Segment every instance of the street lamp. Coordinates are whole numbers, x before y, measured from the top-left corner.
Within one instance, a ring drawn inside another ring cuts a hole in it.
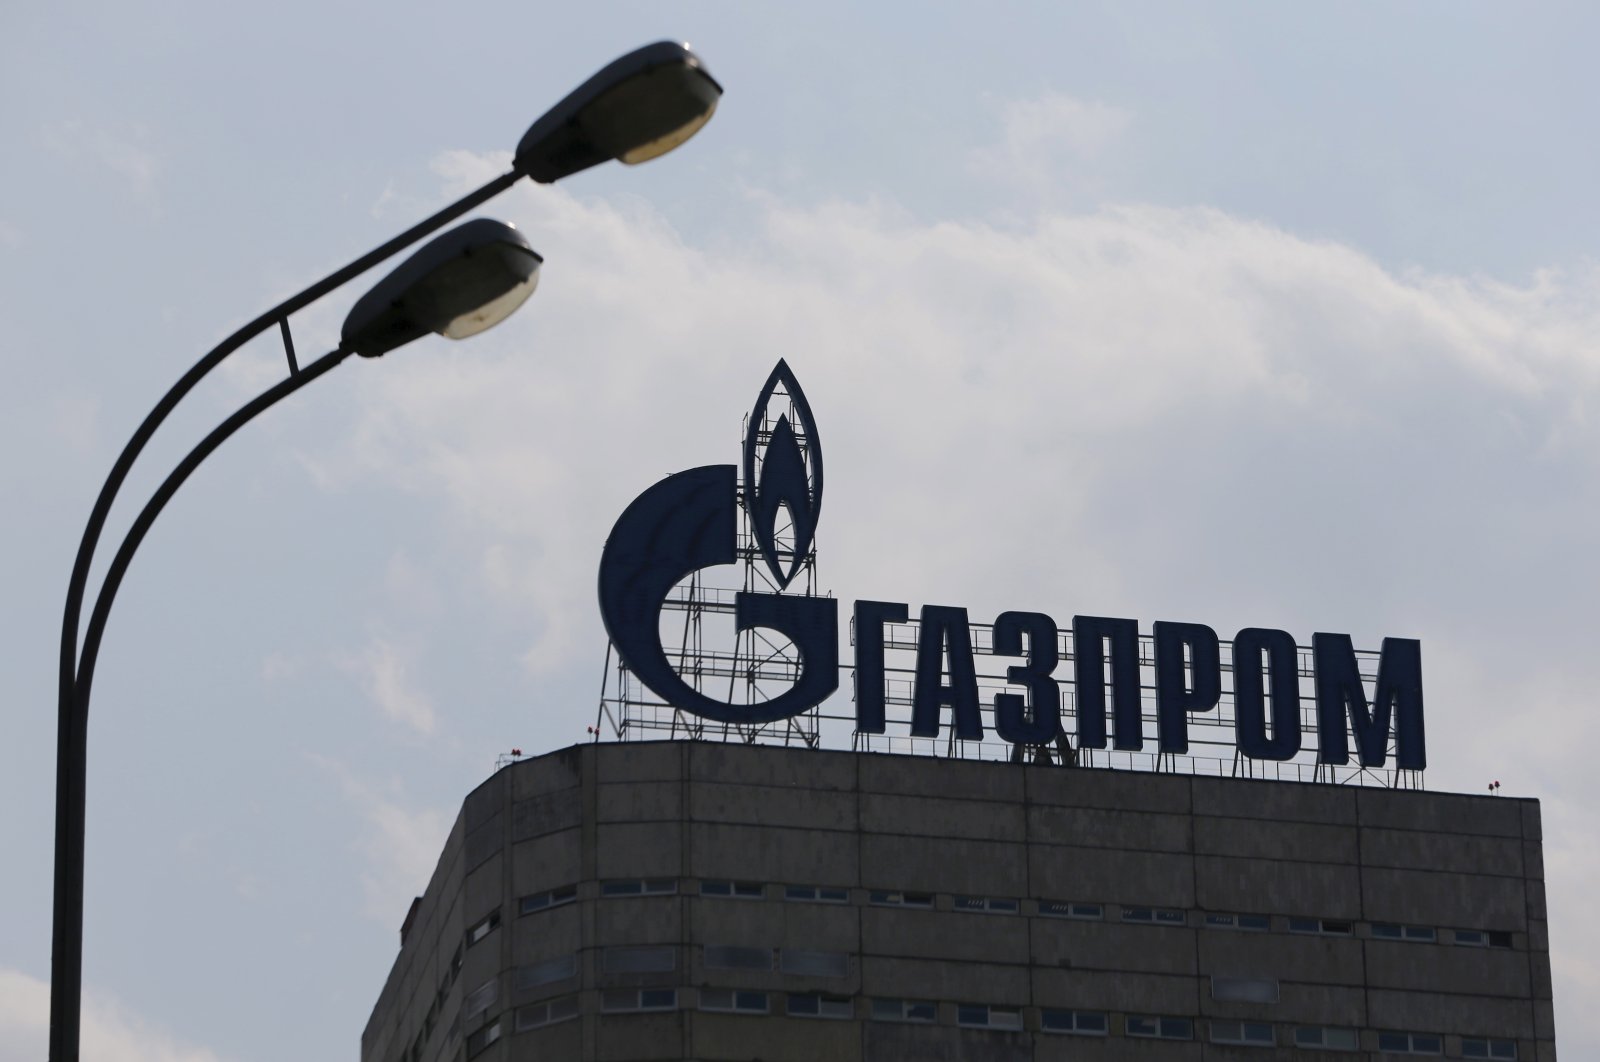
[[[542,259],[513,227],[485,218],[471,221],[435,239],[393,271],[354,305],[343,324],[341,345],[362,356],[376,357],[431,331],[457,340],[478,334],[507,317],[534,292]]]
[[[545,184],[614,158],[632,165],[663,154],[687,140],[710,118],[722,91],[687,45],[661,41],[627,54],[602,69],[535,122],[519,142],[512,169],[251,321],[199,360],[157,403],[124,447],[96,498],[76,556],[65,603],[59,659],[56,821],[52,942],[50,1061],[79,1062],[80,1037],[87,718],[95,664],[106,621],[118,587],[135,551],[162,508],[197,465],[250,419],[356,353],[374,358],[432,330],[456,339],[477,333],[504,318],[533,293],[541,259],[513,228],[485,219],[468,222],[428,243],[356,303],[345,323],[339,346],[302,368],[296,358],[288,320],[292,314],[498,195],[525,175]],[[79,630],[90,567],[109,511],[136,458],[177,404],[208,374],[245,343],[275,325],[282,334],[290,375],[237,410],[190,452],[153,494],[121,543],[97,595],[79,652]]]

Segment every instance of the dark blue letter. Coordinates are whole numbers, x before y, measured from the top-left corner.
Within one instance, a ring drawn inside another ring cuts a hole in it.
[[[1159,747],[1162,752],[1186,753],[1189,748],[1187,733],[1187,713],[1211,710],[1218,704],[1221,692],[1220,656],[1218,637],[1210,627],[1199,624],[1156,622],[1153,626],[1155,653]],[[1192,688],[1185,677],[1185,654],[1191,668]]]
[[[1027,698],[1013,693],[996,693],[994,699],[995,728],[1001,738],[1014,744],[1042,745],[1054,741],[1060,730],[1060,688],[1051,675],[1058,661],[1056,625],[1048,615],[1028,612],[1005,612],[996,619],[993,631],[993,653],[1002,656],[1023,655],[1022,634],[1028,633],[1027,665],[1007,667],[1007,682],[1025,686],[1029,690]],[[1025,702],[1032,712],[1025,713]]]
[[[1142,749],[1141,694],[1138,648],[1138,629],[1136,620],[1083,616],[1075,616],[1073,623],[1077,727],[1080,747],[1104,748],[1106,744],[1105,705],[1105,653],[1103,639],[1111,639],[1112,693],[1114,720],[1114,748],[1121,750]]]
[[[1374,701],[1369,712],[1364,688],[1349,635],[1316,633],[1313,637],[1319,741],[1317,762],[1342,766],[1350,761],[1345,721],[1347,708],[1361,766],[1380,768],[1385,765],[1392,709],[1398,768],[1420,770],[1426,768],[1420,642],[1410,639],[1384,638],[1380,655]]]
[[[859,600],[855,604],[852,624],[855,643],[856,698],[857,712],[856,731],[866,733],[882,733],[886,730],[885,709],[885,674],[883,628],[886,623],[905,623],[909,617],[906,604]]]
[[[928,605],[921,608],[911,731],[912,736],[934,737],[938,735],[940,707],[951,706],[955,736],[962,740],[981,740],[983,735],[969,625],[965,608]],[[943,685],[943,659],[948,649],[950,685]]]
[[[1297,657],[1297,650],[1293,637],[1283,630],[1248,628],[1238,632],[1233,642],[1234,700],[1236,739],[1239,750],[1252,759],[1288,760],[1298,753],[1301,743]],[[1270,674],[1272,737],[1267,737],[1262,668],[1264,653]]]

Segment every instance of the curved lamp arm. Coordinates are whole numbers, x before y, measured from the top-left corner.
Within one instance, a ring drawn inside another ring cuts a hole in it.
[[[72,630],[63,633],[63,682],[59,705],[57,764],[55,895],[52,933],[51,1060],[77,1060],[80,1028],[77,1018],[81,995],[82,943],[81,905],[84,875],[83,839],[86,810],[87,707],[95,659],[113,599],[135,550],[160,511],[201,460],[256,415],[338,365],[351,352],[337,348],[250,401],[210,433],[167,478],[136,519],[113,560],[95,604],[84,643],[84,664],[76,681],[71,676]],[[268,314],[208,355],[171,391],[125,449],[112,479],[108,480],[80,552],[81,572],[74,570],[75,600],[69,601],[68,621],[75,625],[90,553],[119,482],[150,433],[176,402],[200,377],[246,339],[249,327],[260,330],[273,322]],[[75,910],[63,903],[63,896],[76,901]]]
[[[49,1055],[51,1062],[76,1062],[79,1058],[82,950],[83,841],[88,693],[107,616],[131,557],[161,509],[202,459],[250,419],[355,352],[376,355],[398,342],[408,323],[379,315],[368,323],[380,330],[362,337],[372,348],[348,341],[299,372],[291,365],[291,376],[240,409],[199,444],[171,474],[141,512],[119,549],[97,598],[79,658],[79,625],[92,559],[112,505],[134,461],[180,400],[241,345],[325,294],[510,187],[523,175],[545,184],[615,157],[631,165],[668,152],[690,137],[710,118],[722,90],[686,45],[658,41],[614,61],[540,118],[518,144],[512,169],[248,323],[199,360],[158,402],[124,447],[98,495],[75,557],[64,610],[59,660],[55,880]],[[445,334],[470,335],[510,310],[500,303],[488,316],[473,313],[452,321]],[[533,263],[512,286],[520,285],[537,266],[537,254]]]
[[[294,295],[235,332],[191,367],[146,416],[119,456],[101,490],[84,531],[69,583],[62,629],[58,704],[63,714],[72,702],[77,670],[78,630],[89,572],[98,541],[113,502],[132,465],[153,434],[175,407],[203,378],[243,344],[295,312],[510,187],[521,175],[513,169],[465,196],[353,262]]]
[[[95,666],[105,626],[118,590],[135,553],[157,517],[179,488],[206,457],[253,418],[338,365],[354,352],[341,347],[321,356],[297,373],[261,393],[222,422],[191,450],[162,483],[135,519],[113,558],[95,602],[85,633],[74,692],[75,714],[80,721],[86,720]]]
[[[101,641],[113,601],[137,548],[169,500],[199,464],[242,426],[265,410],[333,368],[351,354],[378,356],[431,330],[451,336],[474,334],[504,318],[533,293],[542,259],[513,227],[481,217],[432,240],[361,299],[347,321],[339,347],[250,400],[205,437],[166,478],[135,519],[119,547],[98,594],[80,655],[72,659],[87,567],[109,506],[128,468],[152,432],[195,382],[253,334],[278,320],[300,300],[309,300],[358,272],[472,204],[471,196],[253,322],[201,360],[163,399],[124,450],[115,472],[102,489],[96,519],[85,533],[63,638],[63,684],[60,697],[57,760],[57,823],[51,1007],[51,1060],[76,1062],[80,1024],[87,724],[92,681]]]

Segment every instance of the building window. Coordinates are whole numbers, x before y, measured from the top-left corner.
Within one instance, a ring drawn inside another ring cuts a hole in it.
[[[1210,1038],[1213,1043],[1255,1046],[1274,1046],[1275,1040],[1272,1024],[1266,1023],[1224,1020],[1211,1020],[1210,1025]]]
[[[700,895],[744,899],[764,899],[765,886],[761,883],[718,880],[703,880],[700,884]]]
[[[700,993],[700,1009],[710,1011],[762,1014],[768,1013],[769,1007],[767,992],[712,988],[701,988]]]
[[[1080,1035],[1106,1036],[1108,1032],[1108,1020],[1106,1012],[1047,1009],[1041,1009],[1041,1027],[1044,1031]]]
[[[577,893],[576,886],[567,886],[562,888],[550,890],[521,897],[519,901],[519,912],[524,915],[575,901]]]
[[[933,1002],[896,999],[880,999],[872,999],[871,1010],[872,1020],[919,1023],[934,1023],[937,1019],[937,1004]]]
[[[894,891],[870,891],[869,896],[869,902],[874,905],[895,906],[918,908],[931,908],[933,904],[933,895],[929,893]]]
[[[500,1024],[497,1020],[469,1035],[466,1040],[465,1053],[470,1058],[480,1053],[488,1047],[500,1039]]]
[[[1462,1058],[1473,1058],[1516,1060],[1517,1056],[1517,1044],[1515,1040],[1465,1037],[1462,1040]]]
[[[957,1005],[957,1024],[962,1026],[987,1028],[1014,1031],[1023,1028],[1020,1008],[994,1006],[983,1004],[969,1004],[963,1003]]]
[[[1270,917],[1265,915],[1206,913],[1205,924],[1207,928],[1228,929],[1244,931],[1269,931],[1271,926]]]
[[[605,990],[602,994],[602,1010],[606,1012],[674,1011],[677,1006],[676,988],[643,988],[635,989]]]
[[[843,953],[793,949],[780,949],[780,968],[782,973],[818,977],[841,978],[849,975],[849,956]]]
[[[773,952],[770,948],[706,945],[703,949],[703,964],[710,969],[771,970],[773,966]]]
[[[568,996],[561,998],[520,1007],[515,1013],[515,1030],[521,1032],[578,1017],[579,1011],[578,996]]]
[[[603,882],[601,886],[601,895],[607,897],[637,895],[664,895],[677,893],[677,879],[624,879]]]
[[[1382,939],[1427,942],[1435,942],[1437,938],[1436,930],[1431,927],[1404,925],[1385,923],[1372,923],[1371,931],[1373,938]]]
[[[1192,1023],[1189,1019],[1172,1017],[1137,1015],[1129,1015],[1126,1019],[1125,1031],[1127,1036],[1139,1038],[1156,1038],[1178,1040],[1189,1040],[1193,1038]]]
[[[785,900],[837,903],[847,903],[849,899],[849,889],[806,885],[790,885],[785,888]]]
[[[1503,948],[1509,949],[1514,946],[1513,934],[1508,931],[1492,931],[1457,929],[1453,933],[1455,945],[1467,946]]]
[[[1436,1056],[1442,1054],[1442,1037],[1432,1034],[1388,1031],[1378,1033],[1378,1051],[1387,1053]]]
[[[1248,1003],[1278,1003],[1280,996],[1279,982],[1273,978],[1243,978],[1212,975],[1211,980],[1211,995],[1214,1000],[1221,1002]]]
[[[1290,933],[1339,936],[1350,936],[1352,932],[1352,923],[1348,921],[1317,918],[1291,918],[1287,921]]]
[[[1183,925],[1187,922],[1184,912],[1178,910],[1141,907],[1124,907],[1121,913],[1122,921],[1174,925]]]
[[[830,1019],[849,1019],[853,1017],[852,1000],[848,997],[826,995],[815,993],[788,994],[786,1004],[786,1013],[791,1016],[812,1017]]]
[[[954,909],[958,911],[1015,914],[1019,911],[1018,900],[1006,898],[963,896],[955,896],[953,902]]]
[[[646,946],[642,947],[607,947],[602,954],[602,971],[607,974],[626,973],[653,973],[670,972],[676,969],[676,946]]]
[[[500,914],[497,910],[475,924],[466,931],[465,943],[467,947],[473,946],[488,936],[500,923]],[[456,962],[459,964],[459,957]]]
[[[465,996],[462,1005],[462,1019],[468,1021],[487,1011],[496,1001],[498,993],[498,978],[492,978]]]
[[[1356,1029],[1331,1027],[1300,1027],[1295,1030],[1294,1039],[1296,1047],[1318,1048],[1330,1050],[1354,1051],[1359,1049],[1359,1035]]]
[[[522,990],[553,983],[576,976],[577,972],[577,955],[569,955],[515,968],[514,984],[517,989]]]
[[[1045,900],[1039,900],[1038,905],[1039,915],[1085,920],[1101,920],[1103,916],[1103,907],[1099,904],[1081,903]]]

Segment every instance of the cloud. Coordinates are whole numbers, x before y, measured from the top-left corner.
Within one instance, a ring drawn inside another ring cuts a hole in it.
[[[413,809],[405,806],[401,784],[396,779],[383,786],[357,776],[343,762],[317,754],[307,754],[307,759],[336,779],[349,804],[364,823],[364,832],[355,847],[366,863],[360,877],[365,899],[365,914],[385,924],[391,923],[426,886],[451,828],[453,815],[438,809]]]
[[[148,204],[153,203],[161,167],[158,157],[143,142],[147,135],[142,128],[112,129],[95,126],[76,120],[54,123],[44,131],[45,144],[69,160],[85,161],[105,171],[125,184],[136,198]]]
[[[1536,742],[1529,734],[1596,734],[1584,692],[1600,683],[1587,632],[1600,573],[1592,546],[1600,518],[1600,270],[1545,271],[1521,283],[1385,268],[1358,249],[1208,209],[1125,203],[1088,211],[1049,209],[1003,229],[976,219],[921,222],[889,202],[757,203],[760,223],[736,242],[694,243],[637,200],[597,201],[545,187],[512,191],[497,205],[547,255],[540,292],[516,317],[465,346],[436,343],[427,357],[396,358],[358,381],[360,411],[342,441],[309,461],[322,482],[386,482],[437,515],[490,599],[522,612],[529,670],[592,669],[605,648],[593,605],[594,561],[617,513],[656,477],[694,465],[737,461],[741,419],[775,359],[786,356],[810,396],[828,461],[828,495],[819,532],[821,586],[842,596],[968,605],[979,619],[1009,608],[1209,621],[1226,635],[1246,624],[1351,632],[1364,647],[1387,635],[1422,637],[1430,693],[1435,787],[1478,791],[1482,777],[1520,776],[1517,793],[1545,796],[1553,868],[1569,865],[1556,849],[1587,835],[1580,809],[1600,802],[1582,741]],[[1103,151],[1127,117],[1059,103],[1016,117],[1016,144],[1053,133],[1072,152]],[[499,173],[503,160],[451,153],[436,168],[453,188]],[[1549,884],[1556,925],[1579,918],[1582,884],[1563,875]],[[1587,962],[1558,939],[1558,969]]]
[[[185,1043],[167,1031],[141,1018],[112,997],[87,988],[82,1001],[81,1056],[101,1062],[217,1062],[218,1056],[210,1050]],[[49,983],[13,969],[0,968],[0,1062],[35,1062],[46,1057],[49,1037]]]
[[[364,692],[385,717],[404,726],[419,737],[429,737],[435,732],[436,718],[432,703],[415,682],[407,658],[389,642],[375,637],[361,653],[344,657],[342,661],[344,667],[358,676]]]
[[[987,181],[1005,181],[1048,199],[1059,189],[1094,186],[1098,165],[1125,136],[1134,121],[1132,111],[1097,100],[1084,100],[1058,93],[1048,93],[1035,98],[1006,101],[999,110],[1000,136],[996,143],[970,153],[967,168]]]

